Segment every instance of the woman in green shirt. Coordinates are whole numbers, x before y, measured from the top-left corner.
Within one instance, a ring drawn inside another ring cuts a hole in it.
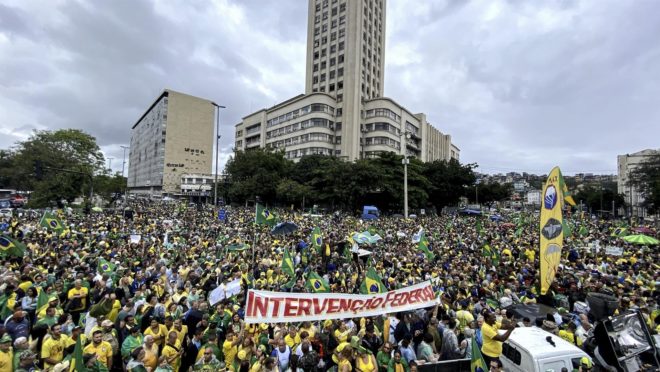
[[[391,359],[392,345],[387,341],[382,347],[377,354],[376,359],[379,367],[379,371],[383,372],[387,372],[389,363]]]

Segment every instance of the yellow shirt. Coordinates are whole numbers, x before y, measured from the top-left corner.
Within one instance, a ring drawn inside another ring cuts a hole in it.
[[[58,363],[62,361],[63,357],[63,350],[69,345],[68,338],[61,335],[58,341],[51,337],[45,340],[42,345],[41,354],[42,359],[48,358],[57,361]],[[45,363],[45,367],[48,368],[54,366],[48,363]]]
[[[572,344],[575,344],[576,336],[572,333],[565,330],[560,330],[558,334],[560,338],[561,338]],[[577,339],[577,346],[580,347],[582,346],[582,342],[578,337]]]
[[[235,345],[232,346],[232,342],[231,340],[226,340],[223,344],[222,346],[222,350],[225,357],[225,362],[226,366],[232,366],[238,352],[238,347],[239,346]]]
[[[284,338],[284,340],[287,346],[289,346],[293,351],[297,345],[300,344],[301,340],[299,334],[297,332],[293,338],[288,332],[287,334]]]
[[[83,353],[97,354],[97,360],[107,367],[108,365],[108,361],[112,359],[112,348],[110,344],[106,341],[102,341],[98,346],[93,343],[90,344],[83,349]]]
[[[22,292],[26,292],[28,288],[29,288],[34,284],[30,281],[27,281],[20,283],[18,287],[24,291]]]
[[[183,344],[184,341],[186,336],[188,333],[188,328],[186,325],[182,325],[181,331],[178,331],[173,325],[168,331],[168,333],[173,331],[177,333],[177,339],[180,344]]]
[[[490,326],[488,323],[483,323],[481,330],[482,334],[483,344],[481,349],[482,353],[490,357],[499,357],[502,352],[502,342],[494,340],[493,337],[497,336],[498,334],[499,325]]]
[[[111,310],[107,316],[107,318],[113,322],[114,323],[115,322],[119,312],[121,309],[121,303],[119,300],[115,300],[113,303],[112,309]]]
[[[4,352],[0,351],[0,372],[12,372],[13,370],[13,351],[10,349],[8,352]]]
[[[158,360],[159,356],[158,351],[158,345],[155,343],[153,343],[151,349],[149,349],[145,346],[143,347],[145,352],[145,356],[143,362],[145,366],[146,367],[150,367],[151,369],[155,369],[158,365]]]
[[[314,339],[314,338],[316,331],[316,327],[313,325],[312,325],[308,328],[300,328],[300,332],[306,331],[308,334],[310,339]]]
[[[169,360],[170,360],[176,356],[176,357],[173,361],[169,362],[170,366],[172,367],[174,372],[178,372],[180,367],[181,361],[181,356],[178,354],[181,349],[181,344],[177,341],[173,348],[173,346],[169,344],[166,344],[163,349],[162,354],[164,356]]]
[[[145,329],[144,336],[151,335],[154,337],[154,341],[158,346],[162,346],[167,336],[168,331],[166,326],[162,324],[158,324],[158,330],[154,331],[150,325],[146,330]]]
[[[70,310],[75,311],[76,311],[85,309],[86,305],[86,297],[88,293],[88,289],[86,287],[82,287],[78,289],[74,287],[68,291],[68,298],[69,300],[73,299],[76,295],[80,294],[81,306],[77,308],[73,309]]]

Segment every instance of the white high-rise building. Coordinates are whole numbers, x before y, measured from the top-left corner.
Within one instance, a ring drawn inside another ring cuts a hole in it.
[[[643,196],[638,189],[628,184],[631,172],[642,163],[648,160],[649,157],[660,154],[660,150],[647,149],[631,154],[617,155],[617,162],[618,171],[617,180],[617,192],[625,196],[625,202],[628,206],[627,215],[638,217],[646,217],[647,214],[646,209],[641,205],[645,202]]]
[[[442,133],[430,124],[423,113],[414,114],[390,98],[383,97],[384,81],[386,0],[309,0],[306,75],[305,93],[269,108],[260,110],[245,117],[236,127],[235,150],[244,150],[260,147],[283,148],[287,158],[295,160],[310,154],[332,155],[351,161],[356,159],[375,156],[379,153],[388,151],[417,157],[424,161],[458,159],[460,151],[451,141],[451,136]]]

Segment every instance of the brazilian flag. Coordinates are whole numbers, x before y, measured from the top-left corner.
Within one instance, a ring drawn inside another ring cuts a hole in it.
[[[562,228],[564,237],[568,237],[572,235],[573,231],[571,227],[568,223],[566,219],[562,219]]]
[[[110,274],[114,273],[116,266],[115,264],[102,258],[98,259],[98,264],[97,268],[99,273],[104,274]]]
[[[360,293],[365,294],[373,294],[387,292],[387,290],[380,277],[376,271],[373,267],[369,267],[366,274],[365,278],[360,287]]]
[[[485,244],[482,249],[482,255],[485,257],[492,257],[493,253],[490,246],[491,245]]]
[[[479,236],[481,236],[483,232],[483,228],[481,219],[477,219],[476,224],[476,229]]]
[[[313,230],[311,235],[312,245],[316,252],[320,254],[321,248],[322,250],[323,241],[320,228],[318,226],[313,229]]]
[[[73,356],[70,362],[69,372],[87,372],[87,369],[83,362],[83,350],[80,337],[78,337],[76,341]]]
[[[628,229],[625,227],[618,227],[612,232],[611,236],[614,237],[623,237],[628,235]]]
[[[46,294],[44,289],[40,289],[38,294],[36,312],[38,314],[47,308],[49,304],[49,299],[47,294]]]
[[[52,212],[45,212],[40,221],[41,226],[46,228],[59,234],[63,233],[64,227],[62,223],[57,216],[56,217]]]
[[[306,287],[313,292],[318,293],[323,293],[330,292],[330,287],[327,281],[316,272],[312,271],[307,278],[306,283]]]
[[[283,258],[282,265],[281,267],[283,272],[292,277],[295,275],[294,263],[288,249],[286,248],[285,248]]]
[[[578,232],[578,233],[581,237],[585,237],[585,236],[589,235],[589,231],[587,227],[583,225],[584,226],[581,226]]]
[[[559,186],[561,190],[559,191],[562,193],[564,201],[570,205],[572,206],[576,206],[576,204],[569,191],[564,180],[563,176],[559,170]]]
[[[23,243],[13,239],[8,236],[4,235],[0,237],[0,255],[9,256],[19,257],[23,257],[25,253],[26,247]]]
[[[436,257],[435,256],[429,249],[429,244],[428,240],[425,236],[425,235],[424,231],[422,231],[418,245],[418,249],[424,252],[428,260],[432,260]]]
[[[489,367],[486,363],[483,357],[476,341],[476,337],[472,337],[472,342],[471,346],[472,350],[471,355],[472,355],[471,360],[471,372],[484,372],[489,371]]]
[[[255,222],[256,224],[265,225],[272,227],[277,224],[277,220],[276,216],[263,206],[257,202],[256,207],[256,213]]]

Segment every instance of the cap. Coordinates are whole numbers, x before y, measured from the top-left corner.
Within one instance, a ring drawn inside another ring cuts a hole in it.
[[[267,330],[268,328],[268,324],[264,323],[262,323],[261,322],[260,327],[263,330]]]
[[[7,343],[7,342],[11,343],[12,341],[12,339],[10,335],[6,333],[0,339],[0,343]]]
[[[114,325],[112,321],[108,319],[104,320],[103,320],[101,324],[102,327],[112,327]]]
[[[20,360],[23,360],[32,358],[36,358],[36,354],[33,352],[29,350],[23,350],[19,355]]]
[[[588,368],[592,368],[593,366],[592,362],[589,358],[585,356],[580,359],[580,364]]]

